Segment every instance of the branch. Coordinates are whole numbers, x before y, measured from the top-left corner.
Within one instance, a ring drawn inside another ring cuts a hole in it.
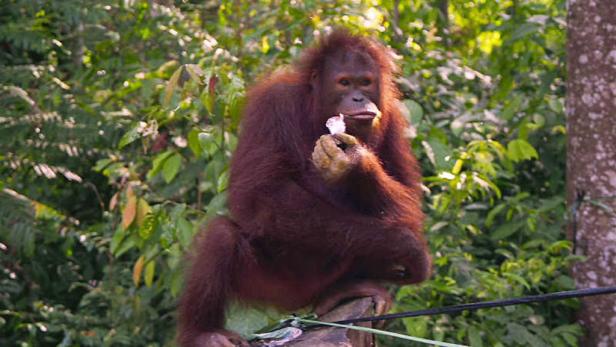
[[[367,347],[375,345],[374,335],[368,333],[345,329],[324,327],[310,330],[293,340],[281,346],[288,347]],[[318,319],[326,322],[332,322],[349,319],[371,316],[374,314],[374,301],[370,298],[366,297],[353,300],[337,307],[325,315]],[[372,327],[372,323],[360,323],[356,325],[367,327]],[[256,344],[252,344],[252,346],[263,346],[257,342]]]

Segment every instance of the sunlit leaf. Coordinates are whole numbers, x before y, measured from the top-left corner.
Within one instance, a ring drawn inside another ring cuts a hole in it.
[[[135,218],[137,209],[137,198],[134,193],[130,185],[126,192],[127,199],[127,203],[124,207],[122,215],[122,226],[125,230],[130,226]]]
[[[460,173],[462,169],[464,162],[465,161],[461,159],[457,159],[454,165],[454,166],[451,171],[452,173],[452,174],[456,175]]]
[[[147,287],[151,287],[153,282],[155,271],[155,261],[151,260],[153,261],[149,261],[145,267],[144,280],[144,282]]]
[[[261,42],[261,52],[263,53],[267,53],[270,49],[269,41],[267,36],[263,36]]]
[[[199,140],[199,130],[195,128],[191,130],[188,134],[187,138],[188,146],[193,153],[196,157],[199,157],[201,153],[201,146]]]
[[[139,286],[140,281],[145,259],[143,255],[138,258],[133,267],[132,279],[135,286]]]
[[[112,197],[110,200],[109,205],[109,211],[114,210],[118,202],[120,196],[120,192],[116,192]]]
[[[537,151],[527,141],[520,139],[516,139],[508,143],[507,148],[507,157],[511,160],[515,162],[532,159],[537,159],[538,155]]]
[[[510,272],[507,272],[503,274],[503,276],[514,281],[523,286],[527,289],[530,289],[531,286],[530,285],[524,278],[514,273]]]
[[[150,213],[151,209],[150,205],[149,205],[145,199],[141,198],[138,199],[135,221],[137,226],[142,226],[143,222],[145,219],[147,214]]]
[[[428,330],[428,323],[429,319],[426,317],[417,317],[410,319],[412,318],[403,319],[403,322],[406,328],[406,332],[410,335],[420,337],[426,337]]]
[[[477,39],[479,43],[480,50],[487,54],[490,54],[494,48],[502,45],[500,32],[496,31],[484,31],[478,35]]]
[[[172,73],[170,72],[176,69],[178,65],[178,61],[174,60],[170,60],[161,65],[156,72],[158,74],[163,77]]]
[[[158,223],[156,216],[157,215],[155,215],[151,213],[147,213],[149,214],[145,215],[144,219],[139,228],[139,236],[143,239],[145,240],[150,238],[150,237],[153,233]]]

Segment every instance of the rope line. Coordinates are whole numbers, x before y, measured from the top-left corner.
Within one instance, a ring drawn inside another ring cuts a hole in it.
[[[612,294],[616,294],[616,286],[610,286],[608,287],[602,287],[581,289],[544,294],[507,299],[471,303],[442,307],[411,311],[396,313],[370,317],[364,317],[344,320],[333,322],[337,324],[346,324],[362,322],[369,322],[413,317],[455,313],[486,308],[502,307],[515,305],[550,301],[592,296]]]
[[[319,321],[296,317],[298,318],[294,319],[298,322],[303,324],[318,325],[341,328],[349,329],[354,330],[387,336],[393,337],[405,340],[413,341],[434,346],[447,347],[469,347],[469,346],[422,338],[408,335],[391,332],[378,329],[370,328],[361,326],[349,325]]]

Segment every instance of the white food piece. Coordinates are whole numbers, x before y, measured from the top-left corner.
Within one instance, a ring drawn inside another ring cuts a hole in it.
[[[341,112],[338,116],[336,116],[329,118],[326,122],[326,126],[329,130],[330,134],[334,135],[347,132],[346,131],[346,127],[344,121],[344,116]]]

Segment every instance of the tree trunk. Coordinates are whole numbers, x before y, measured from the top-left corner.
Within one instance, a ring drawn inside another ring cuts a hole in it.
[[[449,0],[437,0],[437,7],[439,11],[439,18],[437,22],[437,27],[439,35],[443,40],[446,47],[449,47],[451,43],[449,32],[449,10],[448,12],[449,4]]]
[[[575,244],[576,253],[585,256],[586,260],[573,266],[573,275],[579,288],[616,285],[616,66],[616,0],[568,0],[568,43],[567,122],[568,132],[567,177],[568,203],[573,212],[569,230]],[[610,295],[584,299],[579,315],[580,323],[585,327],[587,334],[580,346],[616,346],[616,295]]]

